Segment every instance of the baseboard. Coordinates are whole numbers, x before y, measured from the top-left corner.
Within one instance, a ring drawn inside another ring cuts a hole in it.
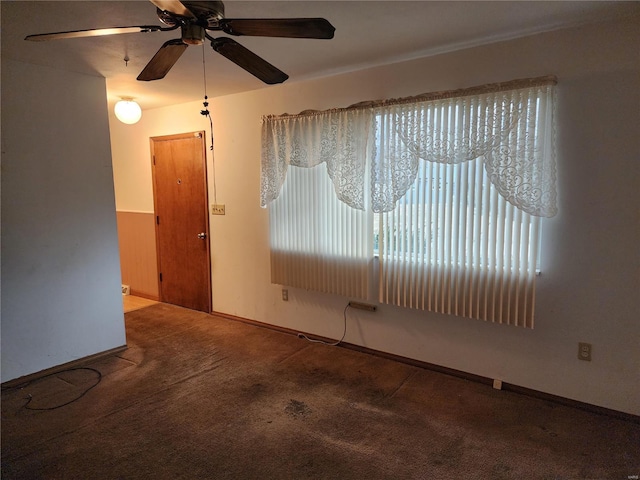
[[[508,391],[519,394],[590,412],[640,424],[640,416],[635,415],[563,397],[508,383],[502,381],[502,390]],[[493,379],[486,377],[426,362],[405,357],[353,344],[342,342],[338,346],[348,349],[384,358],[424,369],[441,373],[490,386],[493,386]],[[283,327],[265,323],[219,312],[213,312],[214,315],[224,318],[297,336],[300,332],[312,338],[332,343],[336,340]]]
[[[126,350],[128,348],[126,344],[122,346],[118,347],[94,354],[59,365],[37,372],[4,382],[1,385],[2,389],[9,388],[13,388],[32,381],[37,380],[45,376],[61,372],[68,369],[80,367],[100,359],[111,356]]]
[[[147,299],[155,301],[160,301],[160,300],[159,296],[150,294],[136,290],[132,289],[131,288],[130,295]]]

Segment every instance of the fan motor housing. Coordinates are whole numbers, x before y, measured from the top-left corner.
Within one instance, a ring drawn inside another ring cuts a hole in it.
[[[205,36],[205,32],[204,28],[198,25],[192,24],[188,24],[186,25],[182,25],[181,28],[182,33],[181,38],[184,43],[190,45],[199,45],[203,44]]]

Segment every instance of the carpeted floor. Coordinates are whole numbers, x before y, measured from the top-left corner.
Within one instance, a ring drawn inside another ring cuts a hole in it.
[[[2,392],[2,479],[27,479],[359,479],[628,479],[640,473],[640,425],[492,388],[453,377],[342,348],[309,343],[294,336],[164,304],[158,304],[125,314],[129,350],[86,366],[94,370],[73,370]]]

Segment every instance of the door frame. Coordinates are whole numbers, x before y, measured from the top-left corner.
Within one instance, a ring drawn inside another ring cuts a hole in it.
[[[206,132],[204,130],[177,134],[149,137],[151,156],[152,180],[155,224],[155,232],[157,267],[158,274],[157,278],[158,284],[159,301],[164,302],[160,277],[162,272],[161,265],[159,242],[160,233],[159,232],[157,199],[156,176],[155,164],[154,141],[167,141],[197,137],[201,139],[203,166],[203,179],[204,197],[205,201],[203,206],[205,214],[205,221],[207,269],[207,303],[208,301],[207,313],[212,313],[212,283],[211,260],[211,247],[210,224],[208,201],[208,176],[207,165]]]

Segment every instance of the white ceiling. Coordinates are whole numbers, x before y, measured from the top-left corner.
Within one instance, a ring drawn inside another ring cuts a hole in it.
[[[288,74],[288,83],[410,59],[570,26],[630,15],[640,16],[640,2],[594,1],[499,1],[495,2],[473,1],[272,1],[268,0],[246,1],[225,1],[226,18],[325,17],[336,27],[335,39],[328,40],[233,37],[239,42]],[[164,79],[151,82],[136,82],[137,76],[165,40],[179,37],[179,31],[131,34],[37,42],[23,41],[28,34],[118,26],[159,24],[154,5],[145,0],[123,1],[3,1],[1,5],[1,31],[2,57],[106,77],[109,101],[113,103],[121,96],[134,96],[144,109],[201,100],[204,94],[203,51],[206,65],[207,93],[210,97],[269,87],[212,50],[206,41],[205,49],[191,45]],[[127,67],[123,59],[126,55],[130,60]]]

